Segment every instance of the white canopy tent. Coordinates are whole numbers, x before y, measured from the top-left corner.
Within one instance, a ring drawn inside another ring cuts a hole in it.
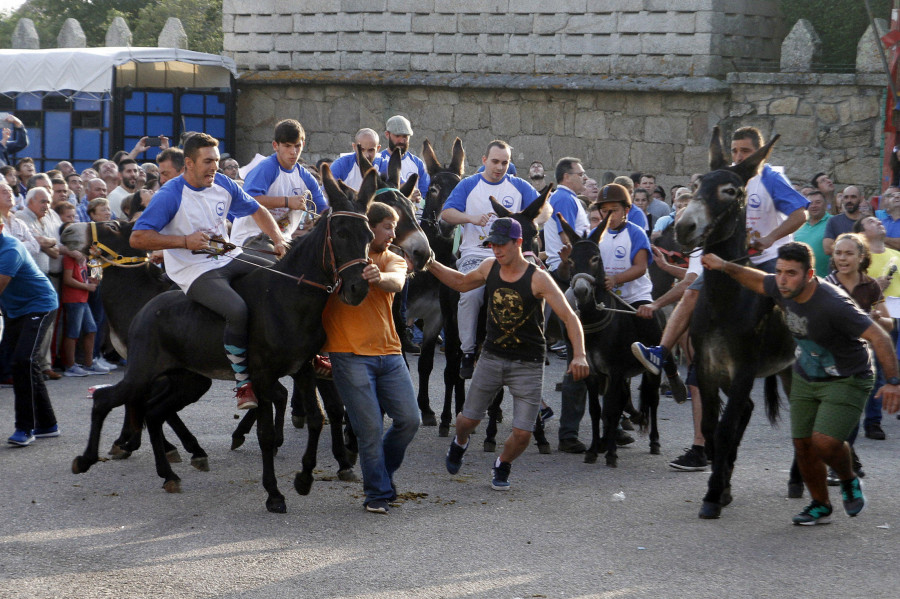
[[[77,94],[108,98],[114,87],[149,87],[226,88],[231,86],[231,76],[238,76],[234,60],[222,56],[172,48],[120,47],[103,48],[68,48],[37,50],[0,50],[0,94],[39,92],[53,92],[68,96]]]

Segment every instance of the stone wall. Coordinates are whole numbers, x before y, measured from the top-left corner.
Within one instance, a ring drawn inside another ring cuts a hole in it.
[[[737,59],[777,62],[779,47],[784,34],[776,0],[436,0],[223,0],[224,48],[240,67],[248,69],[332,70],[347,71],[387,70],[412,72],[529,74],[709,76],[724,75]]]

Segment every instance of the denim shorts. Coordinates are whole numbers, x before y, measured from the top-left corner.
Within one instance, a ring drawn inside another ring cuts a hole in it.
[[[513,416],[512,427],[533,432],[541,403],[543,378],[543,361],[536,362],[504,359],[487,351],[483,351],[476,366],[462,412],[463,416],[475,420],[483,420],[497,392],[506,386],[513,397]]]
[[[97,327],[88,304],[85,302],[81,303],[65,303],[66,329],[65,337],[72,339],[77,339],[85,334],[96,333]]]

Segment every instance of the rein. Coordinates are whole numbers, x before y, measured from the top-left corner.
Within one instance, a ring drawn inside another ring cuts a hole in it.
[[[129,268],[139,267],[150,261],[147,256],[139,257],[125,257],[100,242],[97,235],[97,231],[96,222],[91,221],[90,225],[91,229],[92,239],[91,248],[98,252],[93,256],[102,262],[100,266],[104,269],[110,266]]]

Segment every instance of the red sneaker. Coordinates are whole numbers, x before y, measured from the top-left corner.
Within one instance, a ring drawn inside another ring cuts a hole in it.
[[[242,410],[257,408],[258,406],[258,402],[256,397],[252,388],[252,383],[247,382],[236,390],[237,405],[237,409]]]

